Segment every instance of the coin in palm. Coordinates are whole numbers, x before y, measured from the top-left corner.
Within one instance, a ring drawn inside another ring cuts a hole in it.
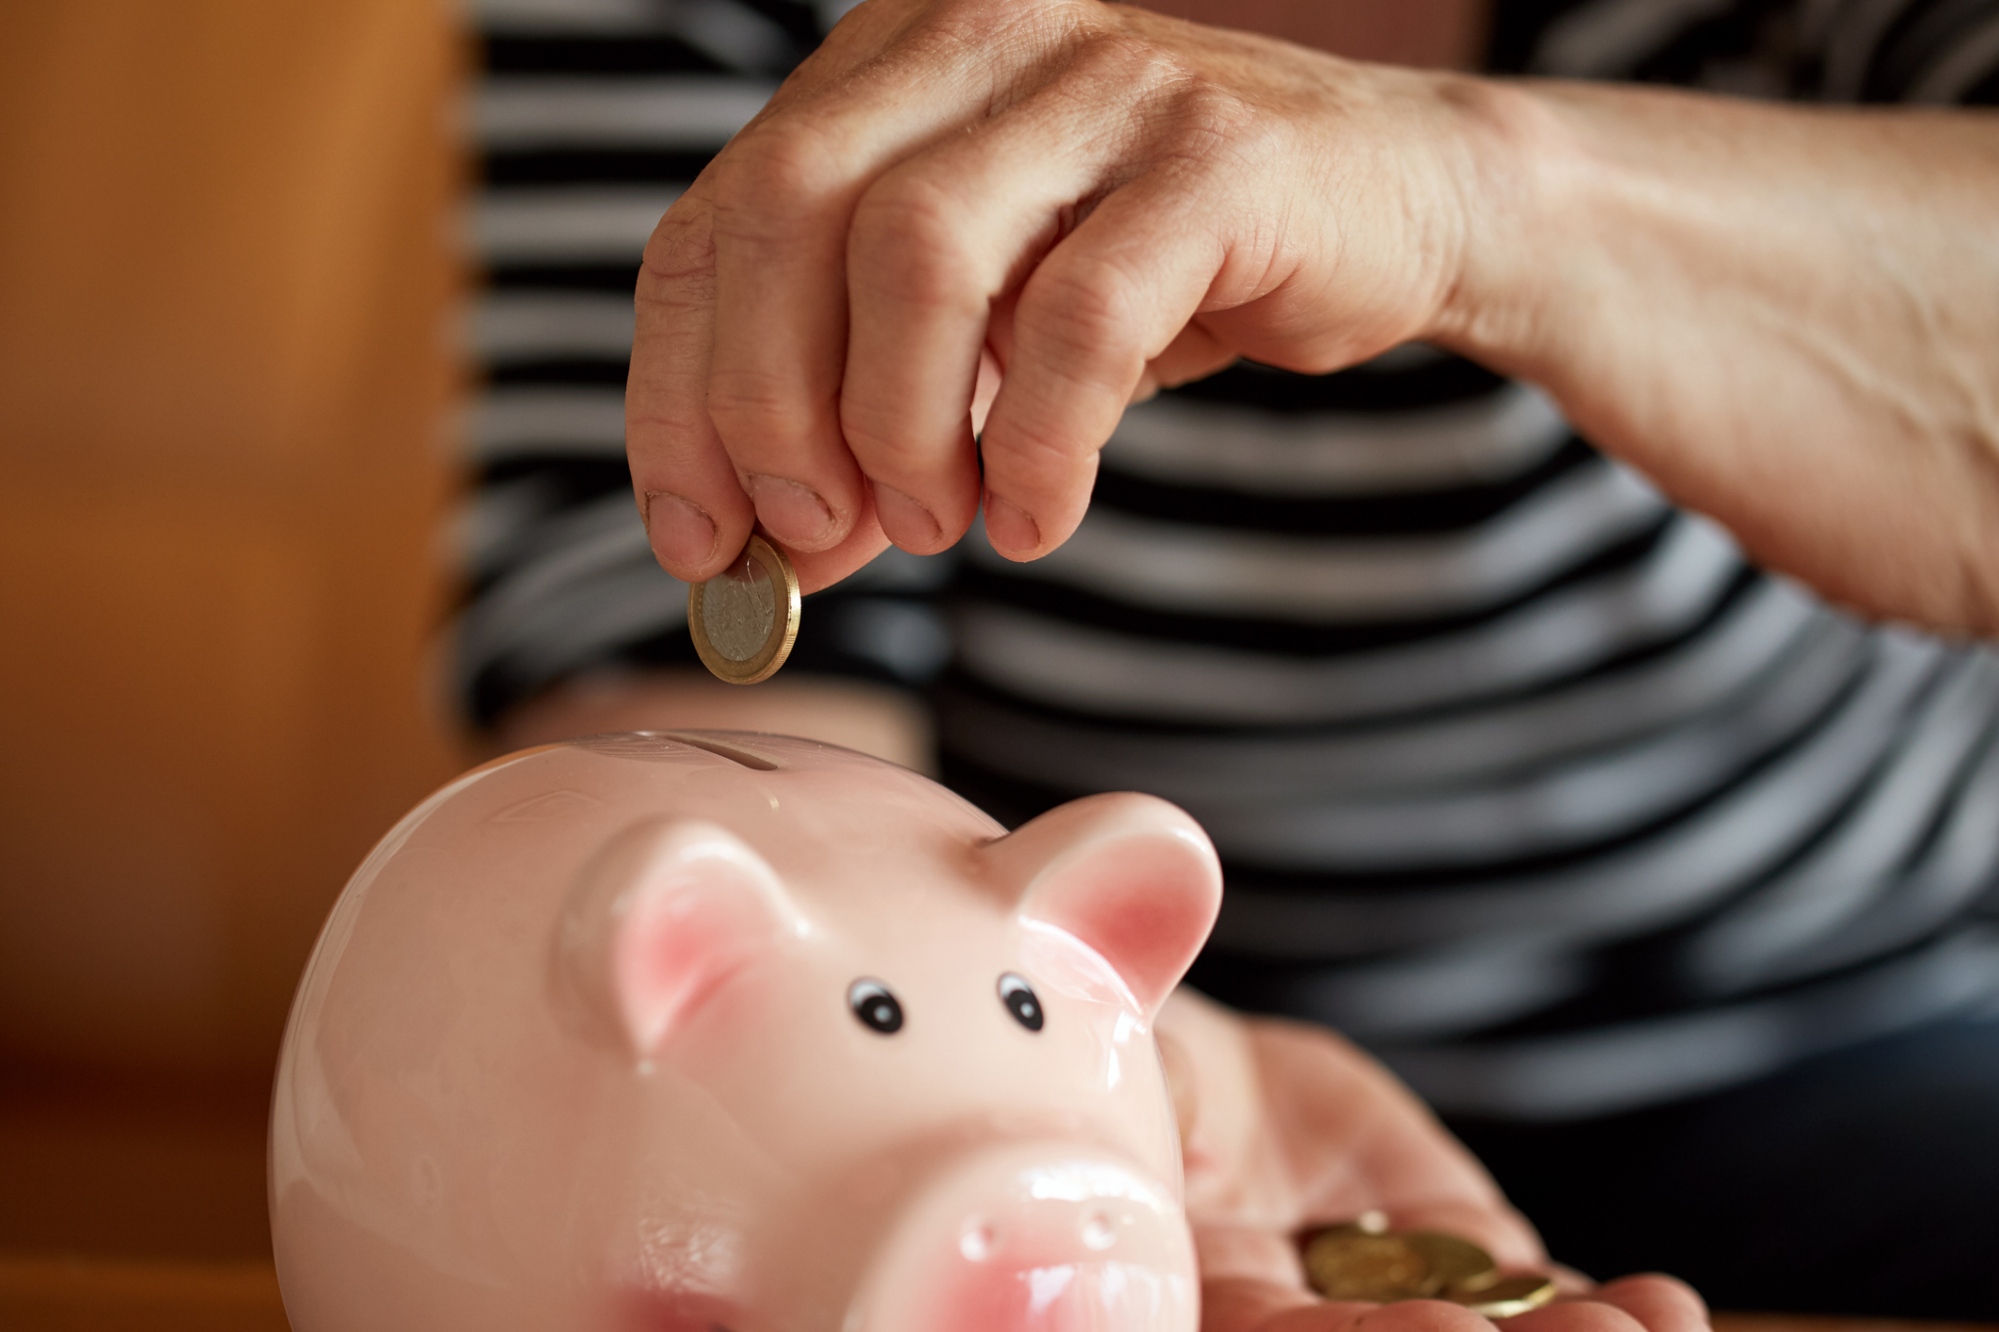
[[[1428,1296],[1437,1293],[1441,1284],[1422,1255],[1403,1235],[1373,1233],[1356,1225],[1329,1227],[1313,1235],[1304,1247],[1303,1262],[1312,1287],[1326,1299],[1387,1302]]]
[[[1531,1274],[1500,1278],[1481,1290],[1452,1297],[1472,1311],[1490,1319],[1502,1319],[1516,1316],[1540,1307],[1554,1299],[1557,1289],[1553,1280],[1546,1275]]]
[[[1417,1231],[1404,1234],[1402,1238],[1420,1255],[1444,1292],[1452,1298],[1482,1291],[1500,1279],[1495,1261],[1485,1249],[1461,1237],[1438,1231]]]

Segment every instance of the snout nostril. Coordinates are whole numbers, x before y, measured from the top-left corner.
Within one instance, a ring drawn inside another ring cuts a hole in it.
[[[1101,1251],[1111,1246],[1115,1239],[1115,1229],[1111,1219],[1101,1212],[1092,1212],[1085,1218],[1081,1232],[1083,1241],[1090,1250]]]
[[[961,1232],[959,1243],[960,1252],[968,1261],[983,1262],[990,1258],[997,1248],[998,1236],[993,1226],[980,1218],[971,1218]]]

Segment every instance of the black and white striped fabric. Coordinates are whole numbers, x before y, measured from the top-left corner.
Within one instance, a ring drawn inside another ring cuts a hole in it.
[[[635,514],[623,452],[623,390],[633,331],[632,284],[643,245],[661,214],[849,5],[737,0],[481,0],[474,6],[486,61],[467,116],[484,170],[465,225],[467,243],[487,280],[467,320],[466,341],[485,378],[463,430],[478,485],[459,517],[456,545],[471,595],[455,627],[458,692],[473,721],[487,724],[510,705],[578,672],[696,662],[685,627],[685,590],[657,569]],[[839,591],[814,601],[813,630],[801,643],[792,666],[911,681],[933,675],[948,651],[938,620],[919,600],[945,576],[947,563],[894,557],[878,561]]]
[[[1999,657],[1853,621],[1746,565],[1729,539],[1575,437],[1543,394],[1413,346],[1351,372],[1311,379],[1244,365],[1131,410],[1107,452],[1090,515],[1073,541],[1035,565],[1011,566],[971,539],[953,560],[890,556],[809,606],[799,668],[863,673],[934,690],[948,780],[1002,817],[1016,820],[1078,793],[1123,788],[1157,791],[1202,819],[1229,865],[1225,913],[1196,979],[1220,998],[1328,1022],[1370,1045],[1445,1112],[1532,1120],[1596,1115],[1737,1083],[1815,1052],[1999,1004]],[[481,0],[488,63],[471,114],[486,172],[468,231],[492,280],[473,311],[469,339],[488,376],[466,430],[480,479],[460,535],[473,590],[456,630],[463,698],[478,720],[580,671],[688,661],[681,587],[654,567],[632,507],[622,457],[621,406],[635,261],[658,214],[838,13],[780,0]],[[1493,59],[1501,69],[1843,100],[1999,103],[1999,0],[1592,0],[1500,6]]]

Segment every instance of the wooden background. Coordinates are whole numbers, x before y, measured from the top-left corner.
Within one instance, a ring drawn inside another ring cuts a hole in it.
[[[271,1066],[294,984],[327,906],[376,836],[462,763],[431,662],[446,595],[435,546],[452,479],[454,220],[460,168],[452,121],[461,53],[443,1],[67,0],[0,6],[0,988],[0,1327],[114,1325],[28,1316],[89,1271],[105,1272],[104,1308],[148,1289],[209,1312],[188,1323],[163,1314],[118,1326],[273,1326],[263,1194],[263,1129]]]

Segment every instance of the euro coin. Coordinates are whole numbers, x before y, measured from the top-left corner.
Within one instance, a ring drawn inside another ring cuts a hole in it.
[[[1481,1247],[1460,1237],[1440,1232],[1409,1232],[1402,1237],[1424,1260],[1445,1294],[1451,1298],[1484,1290],[1499,1280],[1499,1274],[1492,1256]]]
[[[759,536],[752,535],[742,556],[729,568],[710,579],[689,586],[688,617],[691,638],[702,663],[718,678],[734,684],[753,684],[769,678],[779,670],[794,645],[801,619],[801,597],[796,573],[784,553]]]
[[[1431,1296],[1439,1291],[1441,1283],[1431,1271],[1424,1257],[1403,1235],[1371,1232],[1353,1224],[1319,1230],[1306,1241],[1302,1258],[1311,1285],[1326,1300],[1384,1302]]]
[[[1492,1319],[1503,1319],[1523,1314],[1546,1304],[1554,1298],[1557,1292],[1554,1281],[1545,1275],[1522,1275],[1500,1278],[1479,1291],[1454,1297],[1456,1302],[1485,1317]]]

